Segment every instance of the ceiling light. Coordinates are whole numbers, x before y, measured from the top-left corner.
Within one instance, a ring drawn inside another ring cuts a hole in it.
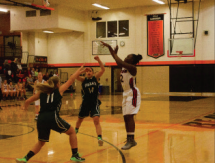
[[[7,11],[9,10],[5,9],[0,8],[0,12],[9,12]]]
[[[111,9],[105,6],[99,5],[101,4],[93,3],[95,4],[91,4],[93,5],[100,8],[107,9]]]
[[[52,31],[42,31],[45,33],[55,33]]]
[[[161,4],[166,4],[162,1],[158,0],[153,0],[153,1],[158,3]]]

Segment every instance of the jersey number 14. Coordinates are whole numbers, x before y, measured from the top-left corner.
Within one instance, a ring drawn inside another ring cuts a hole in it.
[[[93,93],[94,89],[94,87],[90,88],[89,89],[89,93]]]

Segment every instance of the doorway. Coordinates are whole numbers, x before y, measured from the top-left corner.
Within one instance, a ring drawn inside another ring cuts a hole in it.
[[[112,78],[111,83],[111,89],[112,87],[111,92],[113,94],[115,94],[123,92],[123,91],[120,80],[120,76],[121,68],[117,67],[111,67],[111,80]]]

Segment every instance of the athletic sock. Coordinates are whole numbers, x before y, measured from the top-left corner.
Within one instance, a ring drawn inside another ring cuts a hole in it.
[[[26,158],[27,161],[35,155],[34,152],[30,151],[29,152],[24,158]]]
[[[73,147],[72,152],[73,155],[77,153],[78,152],[78,148],[74,148]]]
[[[102,135],[98,135],[98,139],[102,139]]]
[[[79,129],[80,128],[75,128],[75,132],[78,133]]]
[[[135,140],[134,139],[134,133],[127,133],[127,139]]]

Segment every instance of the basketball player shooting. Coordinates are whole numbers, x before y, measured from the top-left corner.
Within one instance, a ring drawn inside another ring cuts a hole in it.
[[[118,49],[118,44],[113,51],[112,47],[108,44],[103,42],[101,42],[104,46],[108,48],[112,56],[116,62],[118,66],[122,68],[120,78],[123,89],[123,93],[122,110],[124,118],[125,126],[127,134],[127,141],[125,145],[120,149],[124,150],[128,150],[132,147],[137,145],[136,141],[134,140],[135,128],[135,124],[134,117],[138,112],[140,107],[141,101],[141,95],[138,88],[136,86],[135,81],[135,77],[137,73],[136,63],[137,64],[142,59],[142,55],[129,54],[124,60],[124,61],[120,59],[117,55]]]

